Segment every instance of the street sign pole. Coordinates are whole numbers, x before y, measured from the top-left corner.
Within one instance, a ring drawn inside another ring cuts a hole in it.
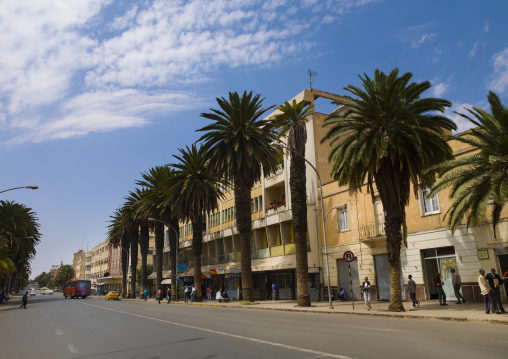
[[[349,273],[350,285],[350,290],[352,302],[353,309],[354,311],[354,299],[352,282],[351,269],[350,263],[354,260],[355,256],[354,256],[353,252],[349,251],[345,251],[343,255],[343,259],[347,262],[348,262]]]
[[[351,270],[350,263],[348,263],[349,271],[350,287],[352,303],[352,307],[354,311],[354,297],[353,292],[352,281]]]

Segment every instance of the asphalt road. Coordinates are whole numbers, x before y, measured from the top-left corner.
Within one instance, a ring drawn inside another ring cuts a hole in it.
[[[328,358],[490,358],[508,358],[508,327],[501,325],[495,325],[438,321],[359,317],[355,316],[205,307],[187,305],[161,304],[126,301],[106,301],[102,299],[65,299],[59,294],[55,295],[30,297],[26,310],[13,306],[0,311],[1,334],[0,339],[0,355],[1,359],[16,358],[198,358],[206,359],[213,358],[275,358],[279,359]],[[12,304],[21,301],[17,297]]]

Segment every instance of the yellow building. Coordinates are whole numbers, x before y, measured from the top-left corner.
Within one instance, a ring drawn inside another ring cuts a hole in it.
[[[339,287],[350,288],[348,263],[343,259],[344,252],[353,251],[355,258],[351,265],[354,298],[360,299],[360,278],[368,277],[373,287],[372,300],[388,300],[390,295],[389,268],[386,251],[386,237],[384,233],[384,211],[379,197],[374,192],[374,201],[366,189],[355,196],[350,195],[347,187],[339,187],[330,175],[332,167],[328,162],[329,145],[320,143],[327,130],[322,127],[329,113],[320,113],[316,102],[336,100],[341,96],[309,88],[293,98],[298,102],[303,101],[315,106],[307,124],[306,159],[316,170],[307,165],[308,247],[309,284],[313,301],[318,297],[315,288],[316,279],[320,279],[326,290],[327,276],[322,221],[318,172],[322,185],[331,288],[335,299]],[[402,282],[407,284],[407,276],[411,273],[416,282],[420,301],[436,298],[433,280],[435,272],[440,272],[445,283],[445,291],[452,300],[454,296],[449,270],[454,267],[462,277],[463,291],[466,300],[475,301],[483,300],[476,284],[479,268],[496,268],[498,273],[508,268],[508,209],[503,214],[497,242],[494,238],[489,221],[480,227],[466,229],[464,225],[453,235],[447,227],[443,217],[450,205],[447,192],[443,191],[431,199],[426,199],[427,188],[421,186],[418,190],[418,197],[412,197],[406,210],[408,230],[407,246],[402,246],[401,254]],[[281,298],[296,299],[296,265],[289,184],[289,157],[285,154],[277,172],[261,179],[252,189],[252,230],[251,234],[252,264],[255,298],[266,299],[267,285],[270,281],[277,283]],[[236,224],[233,191],[229,191],[216,212],[207,214],[203,241],[202,274],[204,285],[214,288],[225,285],[230,297],[237,297],[240,283],[240,239]],[[190,223],[182,223],[179,229],[178,275],[185,281],[192,282],[194,272],[191,246],[192,232]],[[171,278],[167,233],[163,261],[163,279]],[[460,156],[475,150],[455,141],[451,141],[455,156]],[[154,273],[149,277],[156,279]]]

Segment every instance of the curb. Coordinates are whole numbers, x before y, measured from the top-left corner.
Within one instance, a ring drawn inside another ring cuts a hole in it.
[[[471,323],[485,324],[508,325],[508,321],[492,320],[487,319],[441,316],[420,315],[416,316],[403,314],[375,313],[371,312],[350,312],[325,310],[311,311],[303,309],[293,308],[276,308],[258,307],[255,305],[247,305],[243,306],[237,305],[232,306],[230,305],[212,304],[197,302],[192,303],[178,302],[173,301],[169,304],[209,307],[235,309],[260,310],[268,310],[286,312],[293,312],[313,314],[325,314],[375,317],[401,319],[426,320],[434,320]],[[123,301],[140,302],[144,302],[144,299],[122,299]],[[147,303],[151,302],[157,305],[157,300],[148,300]]]

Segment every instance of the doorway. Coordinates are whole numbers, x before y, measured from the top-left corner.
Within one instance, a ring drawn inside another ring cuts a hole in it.
[[[429,294],[429,299],[438,299],[437,291],[434,283],[435,281],[435,274],[440,273],[443,284],[443,288],[447,298],[447,300],[456,299],[452,283],[452,276],[451,269],[455,269],[458,273],[454,246],[445,247],[421,250],[424,266],[424,276],[426,289]]]

